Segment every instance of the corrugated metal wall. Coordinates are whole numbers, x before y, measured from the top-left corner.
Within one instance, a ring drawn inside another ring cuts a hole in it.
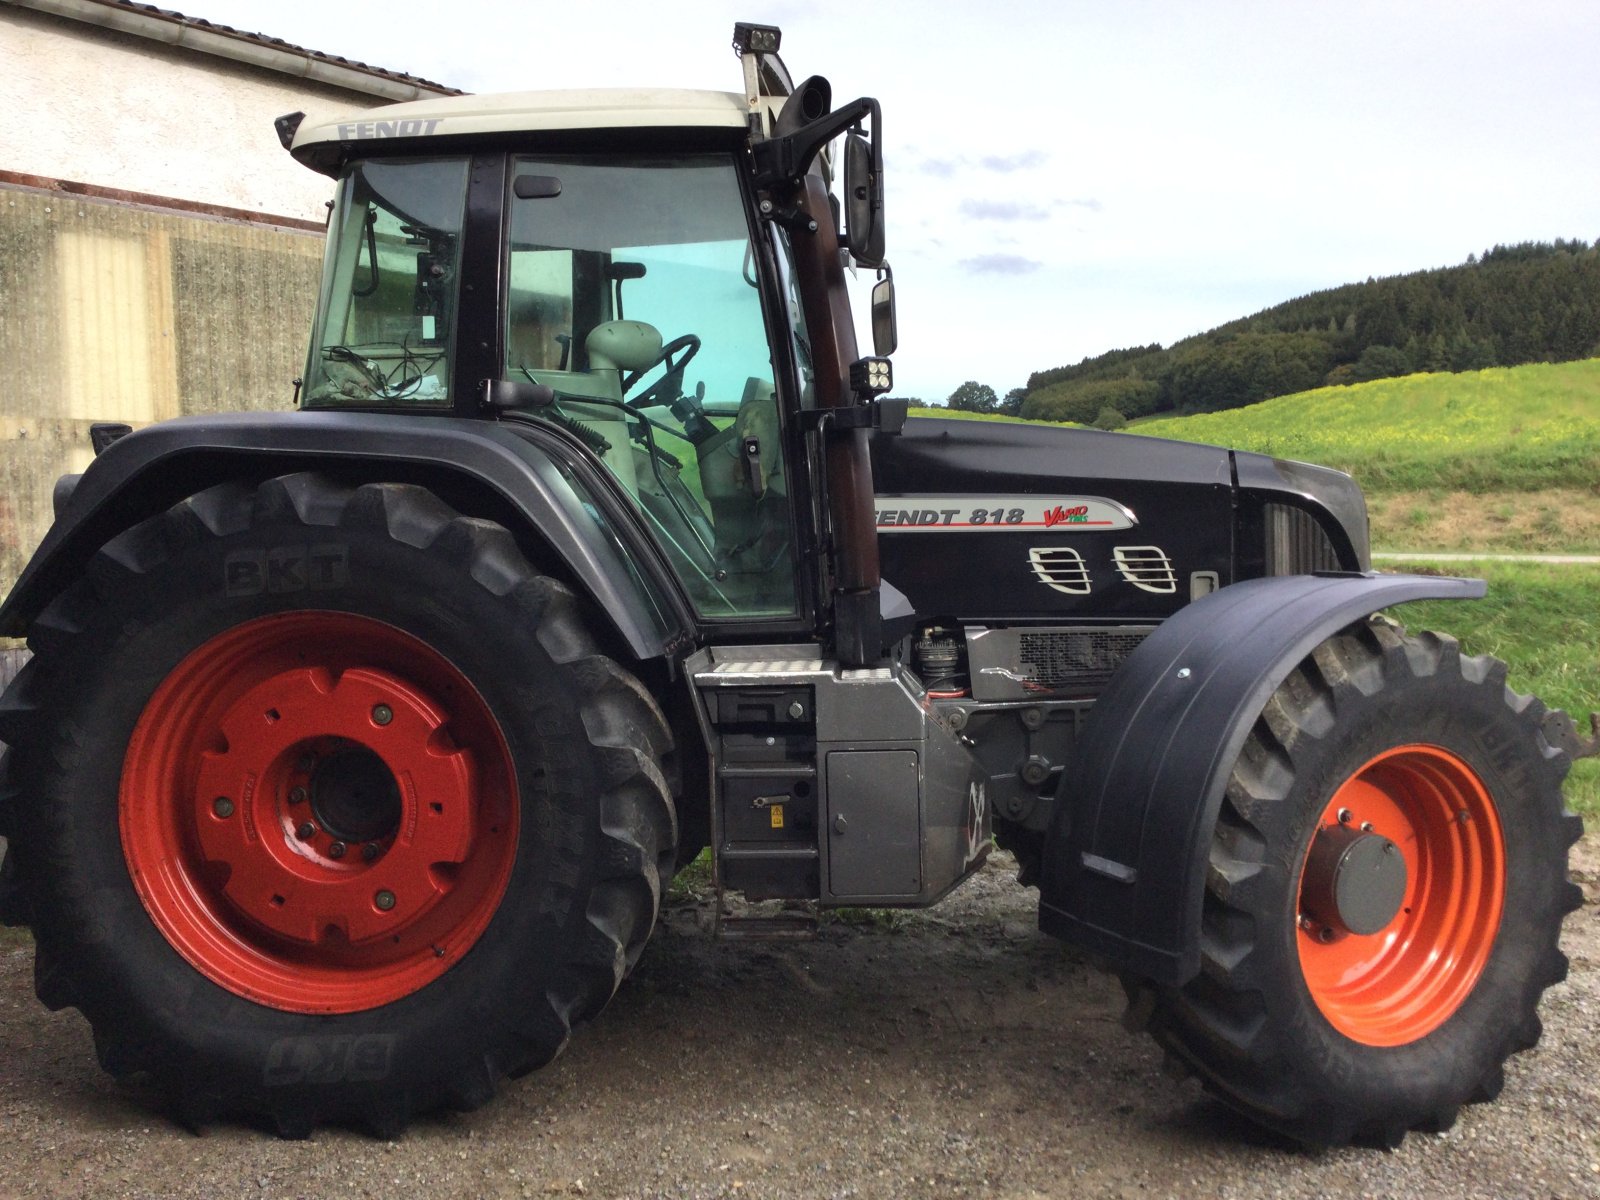
[[[301,372],[315,299],[322,244],[319,235],[257,223],[222,220],[58,193],[0,186],[0,542],[0,592],[7,592],[51,521],[51,488],[58,475],[82,470],[91,456],[87,428],[95,421],[122,421],[136,426],[179,414],[292,407],[292,379]]]

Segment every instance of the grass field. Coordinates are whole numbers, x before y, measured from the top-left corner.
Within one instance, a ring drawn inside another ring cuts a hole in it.
[[[1600,554],[1600,486],[1588,488],[1548,488],[1528,491],[1500,490],[1477,493],[1439,489],[1390,492],[1369,492],[1367,496],[1374,549],[1389,551],[1446,551],[1455,552]]]
[[[1353,474],[1368,495],[1375,547],[1381,550],[1600,553],[1600,359],[1453,374],[1423,374],[1308,392],[1217,413],[1136,421],[1126,432],[1220,445],[1337,467]],[[1009,421],[1013,418],[916,408],[912,414]]]
[[[1467,653],[1489,653],[1510,664],[1509,685],[1518,691],[1535,693],[1551,707],[1566,708],[1583,731],[1588,729],[1588,713],[1600,709],[1600,631],[1595,624],[1595,598],[1600,595],[1600,566],[1483,562],[1449,564],[1449,573],[1484,578],[1490,586],[1485,599],[1471,602],[1427,601],[1403,605],[1392,614],[1413,630],[1432,629],[1458,637]],[[1577,762],[1567,785],[1569,801],[1593,830],[1600,821],[1600,758]],[[1384,570],[1441,573],[1439,564],[1384,562]]]
[[[1475,493],[1563,488],[1592,489],[1600,482],[1600,358],[1568,363],[1535,365],[1453,374],[1425,374],[1312,391],[1223,412],[1141,421],[1129,432],[1217,444],[1346,469],[1370,492],[1453,490]]]

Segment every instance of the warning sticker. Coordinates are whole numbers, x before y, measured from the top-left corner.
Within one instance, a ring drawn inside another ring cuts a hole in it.
[[[769,807],[770,819],[770,827],[773,829],[780,829],[784,828],[784,806],[780,804],[774,804]]]

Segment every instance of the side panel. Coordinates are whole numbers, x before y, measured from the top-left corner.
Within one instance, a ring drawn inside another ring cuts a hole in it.
[[[501,506],[537,533],[608,616],[637,657],[652,658],[685,641],[693,630],[680,599],[648,569],[649,547],[628,545],[625,513],[611,513],[599,486],[589,491],[571,465],[564,470],[549,452],[505,426],[482,420],[355,413],[240,414],[171,420],[128,435],[110,446],[87,469],[0,611],[0,634],[23,637],[33,617],[90,559],[98,547],[123,530],[189,495],[221,482],[313,469],[405,479],[423,475],[449,475],[493,495]]]
[[[837,751],[826,754],[828,866],[828,895],[832,897],[912,899],[922,891],[921,862],[922,839],[918,752],[914,749],[896,750]]]
[[[873,439],[876,510],[883,575],[905,593],[919,614],[983,624],[1014,621],[1159,620],[1190,602],[1196,572],[1210,572],[1221,585],[1233,581],[1234,500],[1229,452],[1215,448],[1097,431],[919,417],[908,420],[902,434]]]
[[[1478,598],[1486,591],[1482,580],[1343,574],[1250,580],[1221,590],[1177,612],[1145,640],[1126,662],[1094,706],[1068,769],[1046,851],[1041,888],[1041,928],[1105,956],[1118,966],[1163,984],[1180,985],[1199,969],[1199,923],[1210,839],[1229,774],[1254,722],[1277,686],[1322,640],[1354,621],[1391,604],[1423,598]]]

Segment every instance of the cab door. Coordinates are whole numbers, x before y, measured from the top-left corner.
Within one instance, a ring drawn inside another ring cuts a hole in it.
[[[556,403],[537,412],[585,441],[625,491],[668,558],[700,617],[713,621],[779,620],[799,615],[797,552],[784,433],[775,394],[775,371],[748,217],[735,158],[728,152],[672,155],[514,156],[507,177],[508,230],[505,271],[504,377],[550,386]]]

